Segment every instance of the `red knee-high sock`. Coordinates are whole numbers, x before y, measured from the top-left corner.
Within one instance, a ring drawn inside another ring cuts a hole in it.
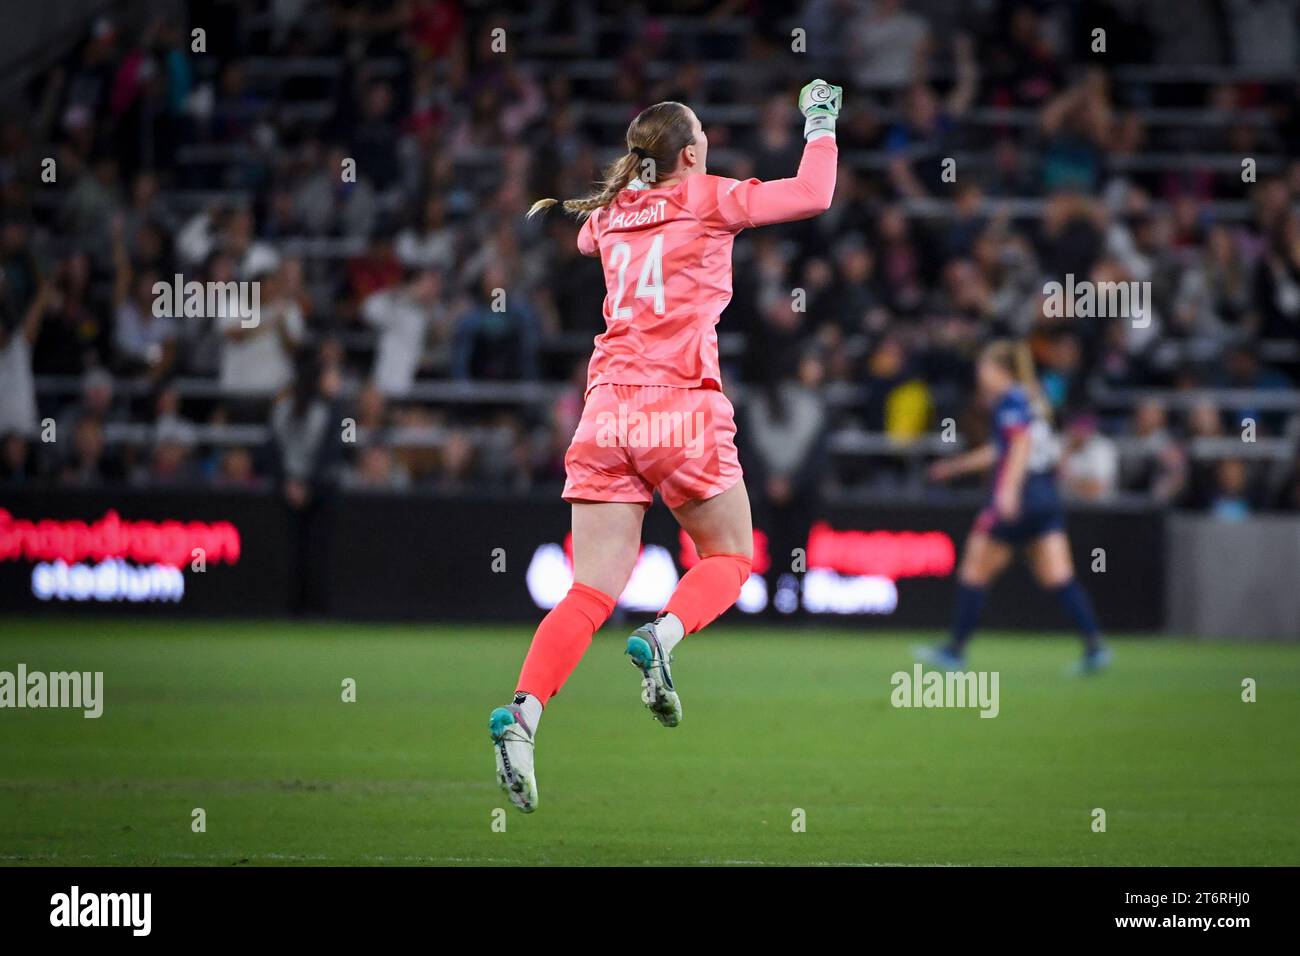
[[[544,704],[557,693],[578,664],[591,642],[594,634],[609,617],[616,603],[614,599],[595,588],[575,582],[564,598],[544,617],[537,630],[522,667],[516,692],[531,694]]]
[[[678,584],[662,613],[673,613],[682,623],[685,634],[694,633],[704,627],[733,605],[738,598],[743,585],[750,575],[751,559],[742,555],[730,554],[715,554],[702,559],[684,575]]]

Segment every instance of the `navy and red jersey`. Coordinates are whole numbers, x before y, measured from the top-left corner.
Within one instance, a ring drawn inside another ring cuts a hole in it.
[[[1036,411],[1033,401],[1022,386],[1015,385],[1000,397],[993,408],[993,439],[997,453],[994,483],[991,497],[996,496],[997,489],[1004,478],[1012,439],[1019,434],[1028,433],[1031,442],[1027,471],[1023,485],[1021,508],[1021,514],[1061,509],[1061,503],[1056,487],[1055,472],[1059,454],[1059,446],[1047,420]]]

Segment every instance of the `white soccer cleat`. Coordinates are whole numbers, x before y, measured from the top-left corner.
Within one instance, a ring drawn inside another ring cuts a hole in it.
[[[513,704],[506,707],[498,707],[490,714],[489,729],[494,746],[497,777],[500,785],[507,793],[511,802],[523,812],[532,813],[538,805],[538,791],[534,769],[534,736],[524,723],[519,707]]]
[[[663,651],[656,634],[654,624],[647,624],[637,629],[627,640],[626,653],[642,674],[642,700],[657,721],[666,727],[676,727],[682,719],[682,704],[674,686],[669,665],[670,661]]]

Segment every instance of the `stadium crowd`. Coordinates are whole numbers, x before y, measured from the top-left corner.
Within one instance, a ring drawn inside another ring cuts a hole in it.
[[[587,0],[492,6],[454,0],[207,0],[178,12],[100,20],[7,96],[0,121],[0,480],[73,488],[110,484],[276,488],[297,505],[328,488],[539,491],[558,488],[605,288],[598,262],[578,256],[572,220],[522,218],[535,197],[585,195],[638,109],[664,98],[685,101],[699,113],[712,141],[710,173],[767,179],[793,174],[802,146],[793,92],[811,76],[843,77],[840,184],[826,216],[739,237],[734,298],[720,327],[751,488],[773,507],[832,491],[927,488],[909,453],[951,418],[967,444],[981,440],[984,415],[972,406],[971,362],[984,341],[1005,334],[1029,339],[1061,431],[1063,487],[1076,499],[1103,501],[1127,494],[1233,518],[1262,509],[1300,509],[1300,421],[1294,401],[1300,355],[1300,23],[1292,0],[1183,0],[1174,19],[1149,2],[989,2],[812,0],[795,10],[764,2],[666,2],[632,12]],[[154,285],[183,280],[259,282],[260,322],[250,330],[236,316],[156,314]],[[1045,283],[1066,279],[1150,283],[1142,316],[1052,316]],[[1162,83],[1159,70],[1204,71],[1204,80]],[[883,435],[888,444],[855,455],[852,436]]]

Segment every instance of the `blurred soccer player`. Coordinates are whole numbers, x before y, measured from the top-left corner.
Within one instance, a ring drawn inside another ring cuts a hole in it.
[[[989,505],[980,513],[967,540],[960,568],[957,605],[950,643],[942,647],[921,649],[918,657],[943,669],[956,670],[963,668],[965,648],[979,620],[987,589],[1006,567],[1016,547],[1025,545],[1037,583],[1054,593],[1084,639],[1084,656],[1076,669],[1087,674],[1108,665],[1111,656],[1102,643],[1091,602],[1076,578],[1064,522],[1064,509],[1056,487],[1055,471],[1058,449],[1034,373],[1032,357],[1025,343],[994,341],[984,348],[977,364],[977,391],[993,412],[993,442],[963,455],[934,463],[930,476],[941,481],[963,474],[994,469],[995,476]]]
[[[733,407],[721,390],[716,325],[732,294],[731,257],[734,236],[744,228],[808,218],[829,208],[836,181],[837,147],[834,132],[841,90],[817,79],[803,88],[798,99],[807,141],[796,177],[777,181],[738,180],[706,174],[708,140],[695,113],[678,102],[663,102],[643,110],[627,128],[627,153],[608,168],[600,190],[588,198],[564,201],[563,208],[583,221],[576,243],[581,254],[601,257],[607,288],[603,311],[607,330],[597,337],[589,367],[584,411],[565,459],[567,478],[563,496],[572,505],[573,587],[540,623],[522,668],[513,703],[490,713],[490,727],[499,781],[517,807],[529,813],[538,805],[533,746],[543,708],[562,687],[622,594],[639,554],[643,516],[656,491],[694,542],[701,559],[682,578],[657,620],[636,628],[625,650],[642,677],[642,700],[663,727],[677,727],[683,712],[668,665],[674,645],[704,627],[734,604],[751,570],[752,534],[750,507],[734,442]],[[546,198],[533,205],[530,216],[557,203]]]

